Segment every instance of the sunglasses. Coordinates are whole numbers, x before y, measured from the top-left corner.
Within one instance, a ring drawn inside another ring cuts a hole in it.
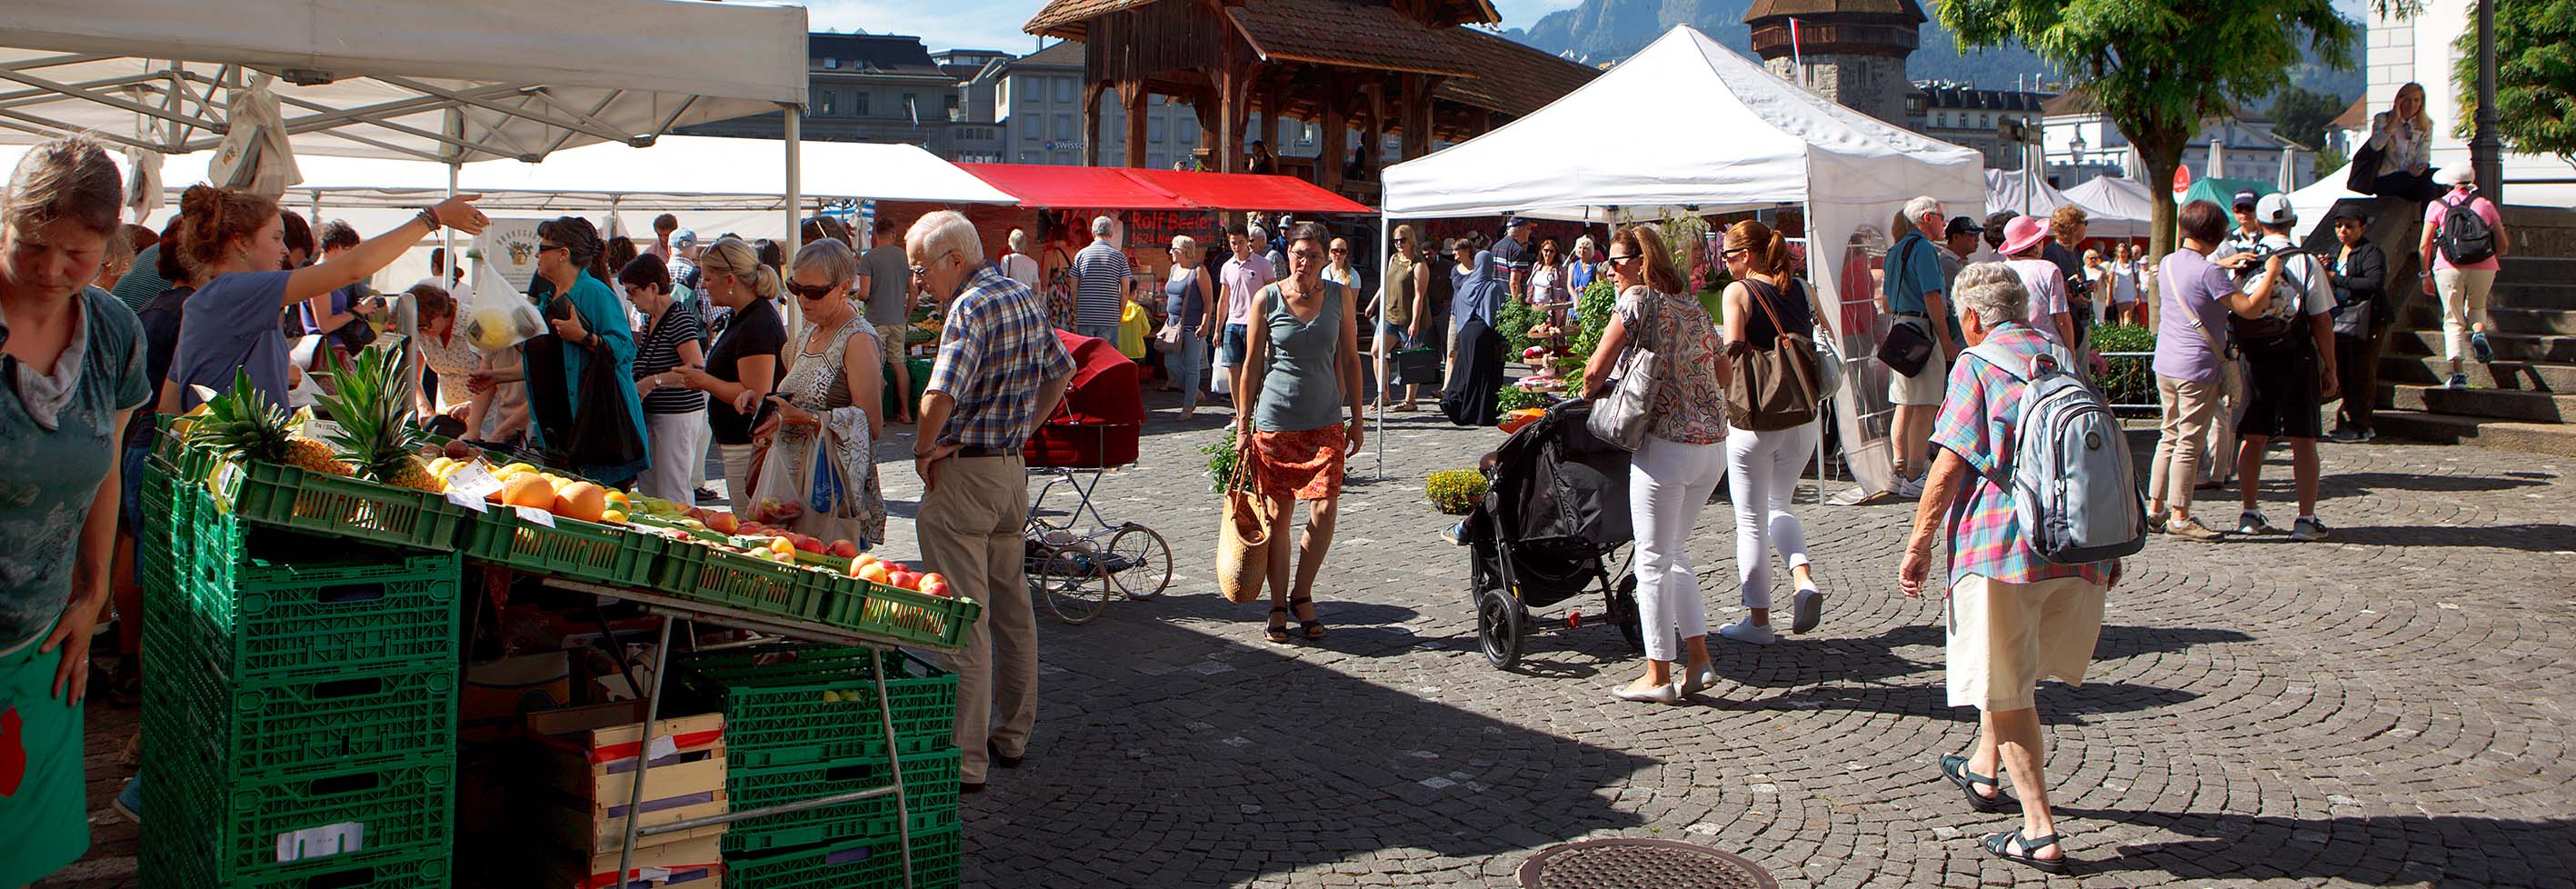
[[[1620,254],[1611,254],[1606,257],[1606,260],[1611,263],[1618,263],[1637,258],[1637,255],[1633,254],[1622,255]]]
[[[1349,251],[1345,248],[1332,248],[1329,252],[1336,255],[1345,254]]]
[[[541,243],[537,252],[542,253],[568,249],[562,245]]]
[[[812,300],[818,300],[830,296],[837,284],[830,284],[810,287],[789,281],[783,283],[786,289],[801,298]]]
[[[1737,254],[1750,254],[1750,248],[1734,248],[1721,250],[1721,257],[1731,257]]]

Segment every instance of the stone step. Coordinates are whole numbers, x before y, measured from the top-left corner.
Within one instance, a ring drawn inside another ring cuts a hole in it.
[[[2464,360],[2460,367],[2472,386],[2492,389],[2562,393],[2576,393],[2576,364],[2500,361],[2490,364],[2481,364],[2473,360]],[[2389,383],[2432,385],[2445,382],[2450,368],[2449,362],[2441,357],[2413,355],[2387,355],[2382,357],[2379,369],[2381,380]]]
[[[2488,337],[2499,361],[2540,361],[2558,363],[2576,362],[2576,336],[2541,336],[2517,334],[2495,333]],[[2443,352],[2442,334],[2437,328],[2393,332],[2390,336],[2389,354],[2393,356],[2441,356]]]
[[[2576,457],[2576,425],[2528,423],[2407,410],[2383,410],[2374,415],[2375,429],[2382,441],[2393,439],[2492,448],[2563,457]]]
[[[2504,308],[2490,306],[2487,312],[2487,329],[2494,332],[2542,335],[2576,335],[2576,311],[2548,309]],[[2440,308],[2437,301],[2427,298],[2412,301],[2400,313],[2400,323],[2408,328],[2429,330],[2438,329],[2441,323]]]
[[[2529,278],[2509,282],[2500,279],[2490,291],[2490,309],[2510,309],[2576,311],[2576,264],[2571,264],[2562,272],[2556,272],[2557,277],[2545,279]]]
[[[2576,417],[2576,395],[2485,389],[2450,390],[2432,386],[2405,384],[2382,384],[2377,406],[2383,409],[2414,410],[2468,416],[2542,423],[2560,423]]]

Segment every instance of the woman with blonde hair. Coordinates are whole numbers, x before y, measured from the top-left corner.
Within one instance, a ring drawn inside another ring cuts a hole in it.
[[[761,399],[771,392],[780,368],[778,354],[789,338],[777,306],[781,281],[747,242],[727,236],[708,246],[697,262],[700,273],[700,291],[712,304],[732,311],[730,322],[707,350],[704,367],[684,365],[674,369],[686,386],[707,393],[710,436],[723,463],[727,499],[735,512],[748,517],[751,498],[749,474],[753,421]]]
[[[854,541],[862,550],[884,541],[887,512],[873,454],[873,442],[882,429],[883,363],[876,329],[849,295],[860,266],[846,242],[827,238],[804,245],[797,254],[785,288],[794,295],[809,326],[797,344],[793,365],[770,399],[770,415],[752,430],[753,437],[770,443],[765,461],[785,461],[790,468],[822,463],[837,468],[844,487],[839,497],[818,507],[803,483],[781,491],[758,489],[756,498],[792,508],[783,523],[796,531],[828,541],[838,539]]]
[[[1377,296],[1375,313],[1379,320],[1375,341],[1380,385],[1379,403],[1382,409],[1394,388],[1385,381],[1391,380],[1395,353],[1419,347],[1424,322],[1430,318],[1429,295],[1432,278],[1439,273],[1428,260],[1412,224],[1398,225],[1391,234],[1392,250],[1386,260],[1382,286]],[[1419,384],[1404,385],[1404,401],[1396,409],[1408,412],[1418,410]]]
[[[2447,189],[2434,181],[2431,159],[2434,123],[2425,110],[2425,89],[2420,83],[2408,82],[2397,90],[2390,109],[2374,115],[2364,148],[2379,151],[2375,178],[2371,182],[2369,194],[2427,203],[2441,197]]]
[[[1194,238],[1184,235],[1174,237],[1170,247],[1171,271],[1164,286],[1166,326],[1177,327],[1179,339],[1166,355],[1167,369],[1182,398],[1181,419],[1192,418],[1202,393],[1202,378],[1206,363],[1206,338],[1199,334],[1214,303],[1216,287],[1213,277],[1204,267],[1204,252]]]
[[[1636,538],[1636,593],[1648,663],[1643,675],[1613,691],[1621,700],[1673,704],[1715,682],[1706,647],[1706,609],[1687,547],[1700,513],[1726,469],[1718,340],[1713,322],[1695,298],[1658,229],[1641,224],[1619,231],[1611,241],[1606,265],[1620,288],[1619,300],[1585,371],[1586,398],[1601,398],[1625,349],[1633,344],[1657,354],[1662,375],[1651,388],[1647,434],[1631,460],[1629,504]],[[1687,654],[1686,673],[1673,675],[1677,635]]]
[[[1755,431],[1729,425],[1725,447],[1727,474],[1735,516],[1737,566],[1746,618],[1717,630],[1722,637],[1764,646],[1778,640],[1770,620],[1772,568],[1765,544],[1775,548],[1794,580],[1792,632],[1806,633],[1818,624],[1825,597],[1815,584],[1800,522],[1789,510],[1800,475],[1815,452],[1821,425],[1814,419],[1787,428]],[[1790,347],[1781,337],[1791,333],[1820,338],[1835,335],[1826,314],[1805,282],[1788,276],[1789,257],[1785,238],[1758,221],[1743,221],[1725,231],[1719,255],[1733,281],[1724,291],[1726,348],[1765,351]],[[1721,385],[1735,385],[1730,364],[1719,365]]]

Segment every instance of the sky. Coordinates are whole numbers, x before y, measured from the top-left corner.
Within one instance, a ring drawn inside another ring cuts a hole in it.
[[[810,28],[819,31],[828,29],[919,35],[932,51],[956,48],[994,49],[1024,54],[1036,48],[1035,38],[1020,31],[1020,26],[1044,6],[1043,0],[944,0],[936,5],[941,14],[934,16],[923,15],[919,0],[808,0]],[[1580,0],[1495,0],[1506,27],[1524,27],[1549,11],[1577,6]]]

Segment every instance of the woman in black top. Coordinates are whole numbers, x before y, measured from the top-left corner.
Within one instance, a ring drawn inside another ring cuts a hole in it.
[[[1770,621],[1772,568],[1765,544],[1775,548],[1794,579],[1793,632],[1806,633],[1819,623],[1824,596],[1814,582],[1800,522],[1788,509],[1802,472],[1815,452],[1821,427],[1815,419],[1790,428],[1758,431],[1730,427],[1726,436],[1727,477],[1736,520],[1736,548],[1742,603],[1751,614],[1716,631],[1719,636],[1741,642],[1766,645],[1778,639]],[[1758,221],[1745,221],[1726,230],[1721,246],[1721,258],[1734,281],[1724,290],[1726,342],[1743,342],[1759,352],[1784,347],[1779,335],[1784,331],[1827,337],[1834,333],[1806,283],[1790,276],[1786,239]],[[1731,363],[1719,363],[1721,382],[1731,386]]]
[[[704,367],[682,366],[674,369],[682,385],[710,395],[706,408],[711,437],[724,462],[728,497],[738,513],[747,508],[748,475],[755,411],[778,380],[778,355],[788,336],[776,307],[781,281],[774,270],[760,262],[752,246],[736,238],[723,238],[710,245],[698,262],[702,293],[712,304],[733,310],[730,323],[708,351]]]
[[[638,490],[645,495],[685,505],[693,503],[697,474],[704,461],[708,432],[705,394],[685,385],[675,368],[705,364],[705,331],[694,307],[673,298],[667,267],[659,257],[647,254],[630,259],[618,274],[618,284],[630,302],[645,316],[637,331],[637,350],[632,371],[644,413],[652,464],[638,480]]]

